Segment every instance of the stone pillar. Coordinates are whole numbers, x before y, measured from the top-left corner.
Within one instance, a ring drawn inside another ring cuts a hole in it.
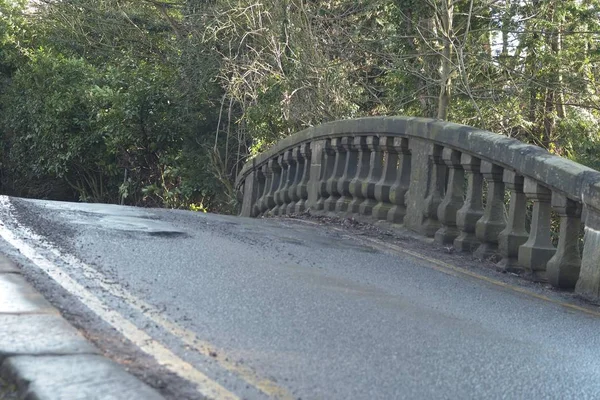
[[[508,219],[506,227],[498,236],[498,249],[499,253],[502,258],[497,265],[501,270],[509,272],[519,273],[523,272],[523,268],[519,266],[517,259],[519,247],[527,241],[529,234],[526,229],[526,216],[527,202],[526,197],[523,191],[524,178],[518,175],[513,171],[505,169],[503,173],[503,180],[506,186],[510,191],[510,198]]]
[[[456,223],[460,232],[458,237],[454,241],[454,246],[457,250],[465,252],[472,252],[479,246],[479,242],[475,235],[476,223],[483,216],[482,201],[482,176],[480,172],[481,159],[467,154],[461,154],[461,164],[465,172],[467,180],[467,188],[465,201],[462,208],[457,213]]]
[[[558,214],[560,218],[560,227],[558,244],[555,255],[548,261],[546,269],[548,281],[553,286],[562,289],[573,289],[579,277],[581,265],[581,260],[579,248],[579,240],[581,216],[581,204],[557,193],[553,193],[551,203],[552,207]]]
[[[464,182],[464,171],[460,162],[461,156],[460,152],[449,148],[445,148],[442,153],[442,159],[449,170],[448,177],[448,183],[446,193],[437,210],[438,219],[442,225],[435,234],[435,243],[442,245],[448,244],[452,244],[459,234],[456,224],[456,217],[458,210],[463,206]]]
[[[383,161],[381,148],[379,144],[380,140],[378,136],[369,136],[367,139],[367,146],[370,151],[369,171],[368,175],[364,181],[362,181],[361,192],[364,198],[363,202],[359,206],[359,212],[361,215],[370,216],[377,202],[375,198],[375,187],[379,180],[382,174],[382,165]]]
[[[320,212],[324,210],[324,202],[329,196],[327,189],[327,181],[333,174],[334,168],[335,154],[331,147],[332,147],[330,138],[311,142],[310,178],[307,185],[307,189],[308,195],[306,203],[306,207],[313,212]]]
[[[296,205],[299,200],[298,191],[297,191],[299,182],[302,178],[303,169],[301,157],[299,150],[299,147],[295,147],[290,150],[290,158],[289,162],[291,174],[291,178],[290,183],[287,189],[287,197],[290,199],[285,208],[284,214],[293,214],[296,207]]]
[[[263,168],[256,168],[255,171],[256,180],[255,187],[257,197],[253,204],[250,216],[255,217],[259,216],[261,212],[260,208],[261,200],[265,193],[266,183],[266,178],[263,171]]]
[[[243,188],[241,204],[241,208],[239,216],[246,217],[251,217],[253,208],[257,198],[257,193],[258,187],[256,170],[253,169],[245,178],[243,185]]]
[[[430,173],[428,189],[428,194],[424,201],[423,210],[423,221],[420,230],[421,233],[429,237],[433,237],[441,225],[437,217],[437,210],[442,200],[445,190],[446,167],[445,163],[442,159],[442,155],[443,147],[438,145],[433,145],[429,156],[430,162]]]
[[[598,187],[593,186],[585,192],[583,198],[585,201],[585,233],[580,274],[575,289],[575,293],[586,298],[597,301],[600,297],[600,191]]]
[[[276,206],[274,198],[274,193],[276,190],[280,179],[281,171],[279,164],[277,159],[270,159],[265,165],[263,171],[266,178],[265,192],[262,198],[260,207],[261,215],[265,215],[272,209]]]
[[[374,191],[374,196],[377,202],[372,212],[373,218],[380,220],[385,220],[391,207],[390,200],[390,189],[396,179],[398,168],[398,154],[394,146],[394,137],[384,137],[380,142],[380,147],[383,152],[383,168],[380,180],[375,184]]]
[[[348,206],[352,200],[352,196],[348,186],[355,177],[357,172],[358,148],[356,143],[354,142],[355,138],[351,137],[342,138],[342,146],[347,155],[346,157],[343,175],[341,177],[338,181],[338,188],[337,186],[338,193],[342,196],[336,201],[335,210],[338,213],[348,211]],[[365,138],[360,138],[361,142]]]
[[[506,225],[504,198],[503,168],[487,161],[481,161],[480,171],[488,184],[486,200],[486,204],[483,215],[476,223],[476,237],[481,243],[473,255],[480,259],[486,259],[498,255],[497,251],[498,247],[498,235],[503,231]]]
[[[356,173],[349,185],[349,189],[352,200],[349,205],[348,212],[353,214],[357,214],[361,203],[364,199],[364,195],[362,192],[362,184],[369,174],[370,162],[370,150],[367,143],[367,137],[361,136],[358,144],[358,165]]]
[[[389,200],[392,206],[387,215],[387,221],[393,223],[403,223],[406,213],[407,195],[411,182],[412,157],[408,139],[397,137],[393,140],[393,145],[398,154],[398,169],[396,173],[394,182],[389,191]]]
[[[285,191],[284,189],[288,179],[288,160],[285,156],[286,152],[277,157],[278,162],[281,168],[280,178],[275,191],[273,195],[276,206],[268,213],[275,216],[281,215],[281,209],[284,208],[285,201],[284,196]]]
[[[324,201],[324,211],[335,211],[336,202],[340,198],[340,194],[338,190],[338,182],[343,174],[346,162],[347,153],[343,144],[343,138],[336,138],[332,140],[332,145],[331,147],[335,155],[335,160],[331,177],[327,180],[326,189],[330,196]]]
[[[297,148],[299,162],[298,167],[298,172],[301,177],[296,188],[298,200],[295,205],[294,213],[298,214],[303,212],[307,209],[308,193],[308,187],[310,182],[311,172],[312,152],[310,143],[304,143]]]
[[[542,281],[546,281],[546,267],[547,263],[552,257],[556,251],[552,244],[550,235],[551,225],[551,210],[550,206],[551,196],[551,192],[540,184],[534,180],[526,177],[524,184],[524,191],[528,199],[532,200],[533,204],[533,210],[529,238],[519,249],[518,256],[518,264],[523,267],[526,272],[531,274],[534,279]]]
[[[293,206],[292,198],[290,188],[294,185],[294,181],[296,177],[296,162],[293,155],[293,149],[288,149],[283,155],[283,160],[286,166],[285,178],[283,187],[281,187],[280,197],[282,198],[283,202],[280,206],[278,210],[278,215],[283,215],[287,214],[288,206]]]

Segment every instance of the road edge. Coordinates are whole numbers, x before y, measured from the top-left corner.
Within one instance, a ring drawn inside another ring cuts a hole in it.
[[[20,398],[28,398],[58,400],[67,396],[71,399],[98,399],[109,398],[117,400],[129,400],[135,398],[154,400],[165,399],[156,390],[126,371],[123,367],[106,357],[59,313],[26,279],[18,265],[4,254],[0,253],[0,377],[6,381],[15,384]]]

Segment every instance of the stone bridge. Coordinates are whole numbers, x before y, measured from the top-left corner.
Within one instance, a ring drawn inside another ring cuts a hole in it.
[[[478,257],[497,260],[499,269],[526,275],[536,280],[547,281],[557,288],[570,289],[587,298],[598,299],[600,294],[600,172],[551,154],[545,150],[501,135],[467,126],[423,118],[397,117],[374,117],[333,122],[310,128],[283,139],[245,165],[237,178],[236,186],[242,200],[241,215],[253,217],[295,214],[309,210],[311,214],[332,214],[397,224],[433,238],[436,243],[454,247],[457,251],[472,252]]]

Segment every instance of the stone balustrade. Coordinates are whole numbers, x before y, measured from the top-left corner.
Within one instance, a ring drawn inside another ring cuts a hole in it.
[[[436,243],[497,262],[498,269],[524,274],[562,289],[573,289],[583,297],[600,299],[600,172],[551,154],[543,149],[500,135],[466,126],[429,119],[402,117],[373,117],[328,123],[305,130],[282,140],[247,163],[238,176],[236,186],[241,193],[241,216],[252,217],[294,214],[308,210],[312,213],[357,217],[397,224],[433,238]],[[558,239],[552,240],[552,211],[555,216]],[[582,223],[585,231],[583,250],[579,246]]]

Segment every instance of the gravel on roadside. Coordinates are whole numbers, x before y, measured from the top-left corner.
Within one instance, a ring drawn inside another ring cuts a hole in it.
[[[0,400],[15,400],[19,399],[17,390],[16,385],[7,382],[0,378]]]

